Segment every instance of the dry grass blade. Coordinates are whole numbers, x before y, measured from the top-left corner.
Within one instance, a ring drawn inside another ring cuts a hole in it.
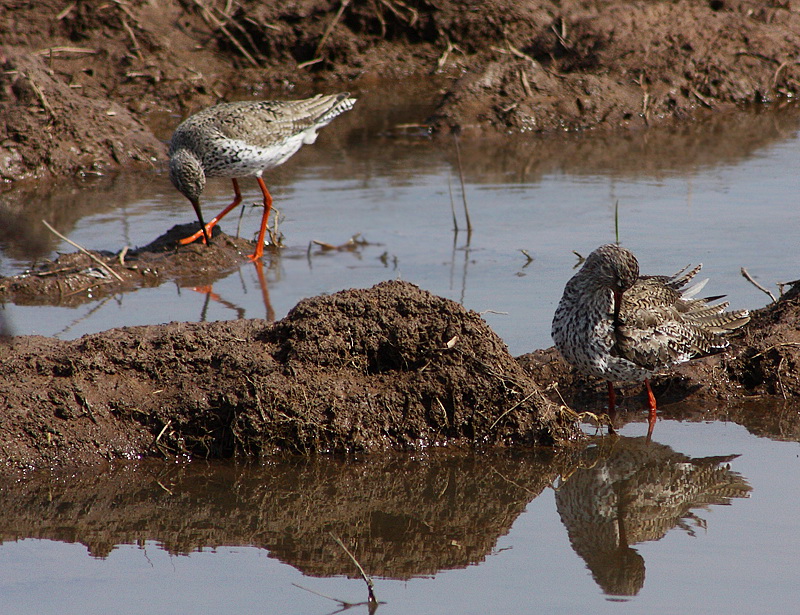
[[[80,245],[69,239],[57,231],[46,221],[42,220],[43,224],[53,233],[60,238],[76,248],[88,256],[97,263],[102,268],[123,283],[124,279],[105,263]]]
[[[351,0],[342,0],[339,8],[336,14],[326,28],[318,44],[314,53],[314,57],[318,58],[328,39],[334,28],[341,18],[346,8],[350,4]]]
[[[468,236],[471,236],[472,230],[472,226],[466,197],[464,176],[459,144],[457,133],[453,133],[455,148],[457,156],[457,160],[462,196],[467,228]]]

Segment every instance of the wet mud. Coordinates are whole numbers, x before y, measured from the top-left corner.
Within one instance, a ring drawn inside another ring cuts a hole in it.
[[[755,3],[745,0],[663,2],[496,0],[479,3],[413,1],[264,3],[256,0],[237,2],[136,2],[99,4],[80,1],[66,7],[61,2],[47,0],[0,9],[0,112],[7,134],[0,144],[0,176],[5,182],[51,174],[94,173],[135,164],[159,164],[165,159],[164,135],[156,135],[147,117],[166,111],[182,116],[224,99],[255,97],[297,97],[323,90],[351,89],[359,96],[396,90],[398,82],[431,111],[416,119],[419,131],[435,133],[499,134],[573,130],[635,128],[731,110],[743,104],[792,102],[800,93],[800,14],[789,1]]]
[[[182,323],[114,329],[67,341],[34,336],[7,337],[3,339],[0,392],[5,408],[0,424],[0,461],[12,467],[82,464],[124,458],[259,458],[280,453],[352,453],[365,451],[422,449],[440,445],[473,447],[564,445],[580,437],[576,409],[602,413],[604,384],[575,374],[552,347],[514,359],[502,341],[477,314],[406,282],[384,282],[368,290],[355,289],[303,300],[281,321],[245,320],[210,323]],[[775,420],[783,437],[800,439],[800,416],[788,405],[800,395],[800,288],[793,286],[775,303],[754,313],[751,322],[733,336],[729,351],[690,362],[653,380],[663,418],[674,404],[683,417],[695,407],[702,418],[728,417],[739,408],[742,421],[773,431]],[[104,293],[222,270],[242,264],[253,245],[217,232],[211,247],[198,243],[176,249],[175,238],[186,235],[186,224],[131,254],[122,264],[119,255],[95,255],[109,270],[98,280],[98,263],[81,253],[63,255],[44,269],[1,281],[0,289],[16,302],[28,297],[58,305]],[[624,388],[622,420],[637,420],[646,403],[639,389]]]
[[[152,456],[172,458],[257,458],[279,453],[345,453],[392,449],[422,449],[439,445],[479,447],[517,445],[528,446],[562,444],[579,435],[573,416],[554,403],[508,352],[504,343],[476,313],[404,282],[386,282],[366,290],[351,290],[301,301],[282,321],[243,320],[212,323],[182,323],[113,329],[68,342],[31,335],[8,338],[3,342],[0,388],[5,410],[0,421],[0,461],[11,466],[60,465]]]

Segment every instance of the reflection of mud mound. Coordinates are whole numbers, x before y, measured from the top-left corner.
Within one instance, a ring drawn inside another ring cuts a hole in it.
[[[552,444],[574,435],[574,427],[562,423],[556,406],[547,400],[481,318],[457,304],[401,282],[386,282],[367,290],[355,290],[304,300],[275,326],[259,321],[184,323],[115,329],[68,342],[35,337],[11,338],[0,367],[0,395],[6,406],[0,421],[0,442],[4,462],[13,464],[70,463],[162,453],[221,457],[279,452],[343,451],[423,447],[438,443],[487,444]]]
[[[574,549],[586,562],[596,581],[606,593],[616,595],[636,595],[644,584],[645,564],[641,555],[630,545],[660,539],[675,526],[693,534],[690,524],[705,527],[705,521],[691,513],[691,509],[730,503],[731,499],[747,497],[751,488],[741,476],[733,472],[724,464],[736,456],[692,459],[665,446],[638,438],[620,438],[602,442],[600,446],[586,449],[583,467],[567,477],[556,493],[557,507]]]
[[[551,456],[501,454],[455,455],[441,451],[419,456],[384,455],[351,462],[325,458],[309,458],[255,467],[195,464],[182,466],[127,465],[104,472],[87,471],[61,477],[39,472],[21,479],[0,479],[4,505],[0,515],[3,541],[29,537],[84,543],[93,556],[105,557],[117,544],[156,541],[172,553],[185,553],[207,547],[251,545],[270,549],[271,555],[311,575],[355,574],[352,563],[328,533],[339,536],[370,574],[398,578],[426,575],[483,561],[531,500],[564,469],[553,462]]]

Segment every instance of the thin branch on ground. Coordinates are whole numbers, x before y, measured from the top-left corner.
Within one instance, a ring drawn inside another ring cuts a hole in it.
[[[76,248],[88,256],[109,273],[115,277],[121,282],[126,281],[110,267],[100,259],[78,244],[63,235],[57,231],[46,221],[42,219],[42,223],[53,233],[60,238]]]
[[[336,14],[326,28],[318,44],[314,53],[314,58],[320,57],[320,53],[326,43],[334,28],[341,18],[346,8],[350,4],[351,0],[341,0],[340,6]]]

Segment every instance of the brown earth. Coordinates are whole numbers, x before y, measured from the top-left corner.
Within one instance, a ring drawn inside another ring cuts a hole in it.
[[[360,95],[389,89],[397,99],[397,85],[432,104],[433,115],[417,119],[438,134],[454,128],[471,132],[531,132],[643,126],[666,120],[685,120],[700,110],[723,110],[747,103],[793,101],[800,93],[800,9],[796,0],[682,0],[661,2],[602,0],[488,0],[482,3],[416,0],[300,0],[292,2],[169,0],[162,2],[23,1],[11,0],[0,5],[0,116],[6,129],[0,145],[0,175],[6,182],[51,174],[93,172],[134,163],[154,164],[163,161],[166,149],[147,124],[149,114],[164,111],[186,113],[218,101],[243,96],[295,97],[321,90],[348,88]]]
[[[508,353],[505,345],[477,314],[407,283],[387,281],[368,290],[353,290],[301,301],[282,321],[272,324],[257,319],[214,323],[183,323],[114,329],[67,342],[30,335],[5,340],[0,375],[0,397],[5,411],[0,416],[0,462],[14,466],[62,465],[155,455],[198,457],[262,456],[279,452],[347,452],[391,449],[414,449],[446,444],[451,446],[548,445],[564,442],[578,435],[573,417],[550,400]]]
[[[435,134],[460,131],[498,133],[636,127],[734,108],[744,103],[789,101],[800,93],[800,12],[795,2],[730,0],[655,2],[491,0],[485,3],[303,0],[281,3],[235,2],[191,2],[5,2],[0,8],[0,115],[6,130],[0,142],[0,175],[6,182],[58,174],[102,172],[110,167],[164,163],[165,147],[146,122],[162,111],[186,113],[220,100],[243,95],[297,97],[321,90],[350,89],[360,95],[403,84],[431,103],[433,115],[418,119]],[[502,342],[476,314],[407,284],[387,283],[374,288],[303,300],[282,322],[183,323],[112,330],[71,341],[19,336],[2,343],[0,445],[4,464],[17,467],[83,463],[149,455],[223,457],[291,451],[352,451],[449,445],[563,444],[578,434],[574,415],[560,400],[580,408],[601,408],[597,384],[576,379],[551,348],[513,360]],[[796,408],[769,413],[776,425],[735,408],[743,400],[773,405],[800,395],[799,293],[794,288],[778,304],[759,311],[728,353],[693,362],[658,381],[656,391],[668,416],[672,401],[705,416],[723,412],[764,432],[800,438]],[[0,282],[4,300],[66,304],[108,292],[190,276],[194,284],[205,284],[240,263],[249,243],[221,235],[211,250],[199,245],[175,250],[169,236],[126,255],[96,254],[106,268],[78,253]]]

